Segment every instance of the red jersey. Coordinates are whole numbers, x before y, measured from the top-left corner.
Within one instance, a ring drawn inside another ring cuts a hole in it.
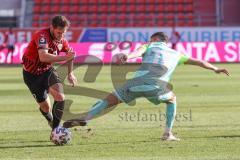
[[[68,42],[64,39],[63,39],[60,41],[55,40],[52,36],[50,32],[50,28],[49,28],[38,31],[34,34],[31,41],[30,42],[24,52],[22,60],[23,62],[23,66],[24,70],[31,73],[35,75],[39,75],[45,72],[51,68],[52,66],[52,64],[51,63],[41,62],[39,58],[38,50],[41,49],[48,49],[48,53],[57,55],[61,52],[68,52],[70,49]]]

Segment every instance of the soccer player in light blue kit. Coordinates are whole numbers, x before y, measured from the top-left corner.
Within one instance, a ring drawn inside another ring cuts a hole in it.
[[[175,95],[171,89],[171,85],[168,83],[176,67],[180,64],[187,64],[196,65],[206,69],[212,70],[216,73],[223,73],[229,75],[228,70],[218,68],[207,62],[191,58],[172,49],[167,46],[168,38],[163,32],[156,32],[151,37],[151,41],[147,44],[143,45],[135,51],[127,55],[123,55],[119,57],[119,61],[124,63],[128,59],[136,58],[137,57],[142,56],[142,65],[136,73],[135,78],[129,81],[121,87],[116,89],[116,91],[109,95],[104,99],[96,103],[91,109],[88,113],[84,120],[89,120],[96,116],[107,108],[111,107],[123,102],[129,103],[139,97],[145,97],[151,102],[155,104],[166,103],[166,126],[165,131],[162,137],[162,140],[177,141],[181,139],[175,137],[172,133],[172,129],[176,113],[177,104]],[[66,121],[65,126],[68,127],[74,127],[77,123],[71,123]]]

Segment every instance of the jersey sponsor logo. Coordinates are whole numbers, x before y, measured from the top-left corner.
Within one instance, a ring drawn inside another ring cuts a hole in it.
[[[47,41],[46,38],[42,37],[39,39],[39,45],[45,45]]]
[[[61,43],[57,45],[59,51],[61,51],[63,47],[63,43],[62,45]]]

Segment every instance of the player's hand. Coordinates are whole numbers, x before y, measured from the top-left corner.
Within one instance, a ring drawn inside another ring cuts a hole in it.
[[[73,88],[77,83],[77,79],[73,73],[69,73],[71,74],[68,74],[68,81],[72,86]]]
[[[67,60],[71,60],[74,59],[74,58],[76,54],[75,52],[67,52],[66,57]]]
[[[225,69],[223,69],[219,68],[221,69],[218,68],[214,70],[216,72],[214,73],[220,74],[218,73],[223,73],[227,75],[228,77],[230,75],[228,71]]]

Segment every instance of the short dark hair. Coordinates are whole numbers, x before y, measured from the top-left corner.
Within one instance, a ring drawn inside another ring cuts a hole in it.
[[[69,21],[66,17],[61,15],[56,15],[58,16],[54,16],[52,19],[52,25],[54,28],[61,27],[61,28],[68,27],[70,26],[70,22]]]
[[[157,38],[162,42],[168,42],[168,36],[163,32],[157,32],[153,34],[152,33],[151,38]]]

